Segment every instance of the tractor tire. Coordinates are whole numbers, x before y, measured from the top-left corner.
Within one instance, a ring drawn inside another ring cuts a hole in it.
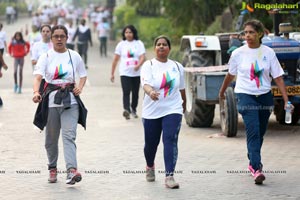
[[[187,124],[192,127],[209,127],[213,124],[215,105],[208,104],[203,101],[197,99],[196,88],[197,90],[196,80],[196,76],[192,73],[185,73],[186,98],[186,106],[185,119]],[[202,67],[209,66],[213,65],[213,56],[206,52],[193,52],[185,51],[185,54],[183,60],[184,67]]]
[[[228,87],[225,92],[225,99],[220,99],[219,103],[220,107],[220,113],[221,129],[224,135],[225,135],[228,137],[234,137],[237,135],[238,115],[237,107],[236,102],[235,95],[232,87]]]

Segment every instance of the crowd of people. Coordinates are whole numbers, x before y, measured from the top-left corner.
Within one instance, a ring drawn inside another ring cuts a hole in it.
[[[21,94],[23,77],[22,72],[25,56],[30,54],[34,77],[33,94],[33,102],[39,104],[35,115],[34,124],[41,129],[46,128],[45,135],[45,147],[47,152],[49,176],[48,180],[51,184],[57,182],[58,138],[62,134],[67,175],[66,184],[73,184],[82,180],[82,176],[77,167],[76,148],[77,122],[85,128],[86,124],[87,111],[79,96],[82,92],[87,78],[88,58],[88,46],[93,45],[92,34],[97,32],[100,43],[99,52],[101,56],[107,56],[107,39],[110,28],[108,20],[109,14],[102,8],[96,8],[86,17],[80,9],[66,10],[58,7],[50,8],[45,6],[40,13],[33,13],[32,22],[32,30],[28,35],[28,40],[24,39],[24,33],[17,31],[11,39],[7,41],[6,34],[3,30],[3,24],[0,24],[0,78],[2,76],[1,68],[8,69],[2,57],[5,50],[14,58],[14,92]],[[138,118],[137,110],[139,97],[139,89],[142,88],[145,94],[142,107],[142,121],[144,129],[144,155],[146,163],[146,180],[150,182],[155,181],[155,159],[158,145],[162,136],[164,148],[165,178],[165,186],[172,189],[179,188],[179,184],[173,179],[178,155],[178,138],[186,103],[184,80],[184,68],[180,63],[169,58],[171,47],[171,41],[167,36],[161,35],[154,40],[154,47],[155,57],[146,61],[145,55],[146,50],[135,26],[127,24],[122,31],[122,39],[115,48],[111,69],[111,82],[115,82],[115,71],[118,66],[121,83],[123,110],[122,114],[125,119]],[[264,34],[264,26],[257,19],[244,23],[244,33],[245,45],[232,49],[229,64],[229,71],[220,90],[219,97],[224,99],[224,92],[233,79],[237,75],[235,90],[238,100],[238,109],[242,116],[245,123],[249,164],[248,168],[253,176],[255,183],[260,184],[265,180],[265,176],[262,172],[261,149],[273,103],[271,91],[271,80],[275,81],[281,91],[286,106],[288,101],[282,76],[283,72],[273,50],[261,44],[261,40]],[[90,20],[93,28],[91,30],[86,20]],[[79,75],[79,83],[75,79],[75,72]],[[257,68],[252,69],[254,62]],[[251,69],[253,74],[248,75]],[[259,74],[256,70],[261,70]]]

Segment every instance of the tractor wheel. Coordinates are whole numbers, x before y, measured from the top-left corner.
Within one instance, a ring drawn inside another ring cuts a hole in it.
[[[225,99],[220,99],[219,106],[220,104],[220,113],[221,129],[225,136],[226,135],[228,137],[235,137],[237,133],[238,118],[238,114],[234,92],[232,87],[228,87],[225,92]]]
[[[197,100],[196,89],[197,89],[196,82],[196,76],[192,73],[185,73],[186,98],[186,109],[185,116],[186,122],[189,126],[194,127],[209,127],[212,125],[214,116],[215,105],[208,104],[203,101]],[[200,67],[211,66],[213,63],[213,56],[205,52],[191,52],[185,51],[185,56],[183,60],[185,65],[185,67]]]

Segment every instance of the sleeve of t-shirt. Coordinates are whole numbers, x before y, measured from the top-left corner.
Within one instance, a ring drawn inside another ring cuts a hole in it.
[[[228,73],[232,75],[237,75],[238,59],[238,54],[236,52],[238,51],[234,51],[231,56],[228,63],[229,65]]]
[[[47,53],[45,53],[40,56],[36,65],[33,72],[33,75],[37,75],[38,74],[43,76],[47,65]]]
[[[139,44],[140,51],[139,52],[139,56],[145,54],[146,50],[145,51],[145,47],[142,41],[138,40]]]
[[[142,66],[140,75],[141,81],[141,85],[144,86],[146,84],[152,86],[153,86],[152,81],[152,76],[151,63],[149,59],[148,61],[144,62],[144,64]]]
[[[37,61],[38,60],[37,49],[37,43],[35,43],[34,45],[33,43],[32,49],[31,60],[36,60]]]
[[[120,55],[121,55],[122,45],[123,47],[122,42],[122,41],[118,43],[115,50],[115,54]]]
[[[180,70],[180,79],[179,86],[179,90],[185,89],[185,88],[184,81],[185,83],[184,78],[184,68],[181,64],[177,62]]]
[[[76,71],[78,74],[78,75],[80,78],[88,76],[87,75],[87,71],[86,71],[84,63],[82,59],[78,53],[74,51],[72,51],[72,58],[75,62],[72,63],[76,65]]]
[[[270,62],[271,70],[270,68],[270,73],[273,78],[276,78],[283,75],[284,73],[284,72],[276,56],[275,52],[272,52],[273,55],[272,56]]]

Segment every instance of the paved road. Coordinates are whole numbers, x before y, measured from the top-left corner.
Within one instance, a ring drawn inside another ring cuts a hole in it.
[[[98,41],[94,39],[94,45],[89,54],[89,78],[87,86],[82,94],[82,98],[89,110],[87,130],[78,127],[78,135],[77,142],[79,169],[83,175],[83,181],[73,186],[65,185],[64,161],[62,151],[60,155],[58,165],[60,172],[56,185],[47,183],[48,174],[46,153],[44,147],[44,133],[40,133],[32,124],[33,117],[36,105],[32,103],[32,70],[28,57],[26,63],[24,74],[24,88],[22,94],[13,94],[12,58],[5,57],[10,68],[0,80],[0,93],[5,105],[0,109],[0,199],[111,199],[115,200],[181,199],[300,199],[299,191],[300,187],[300,152],[299,147],[300,135],[299,126],[282,126],[277,124],[272,117],[263,148],[263,160],[267,179],[264,185],[260,186],[255,185],[247,170],[245,137],[243,130],[243,125],[240,120],[238,136],[234,138],[219,137],[220,130],[218,113],[212,128],[201,129],[189,128],[184,121],[179,140],[179,157],[176,178],[182,188],[178,190],[168,190],[163,186],[164,173],[157,173],[157,181],[153,183],[146,182],[144,173],[145,163],[143,155],[143,130],[141,120],[137,119],[126,121],[122,116],[121,92],[119,79],[114,85],[109,81],[114,42],[107,58],[100,58],[98,48]],[[17,29],[29,23],[29,19],[22,19],[12,26],[3,26],[10,36]],[[157,154],[156,166],[159,171],[164,170],[161,144]],[[137,112],[141,113],[141,106]]]

